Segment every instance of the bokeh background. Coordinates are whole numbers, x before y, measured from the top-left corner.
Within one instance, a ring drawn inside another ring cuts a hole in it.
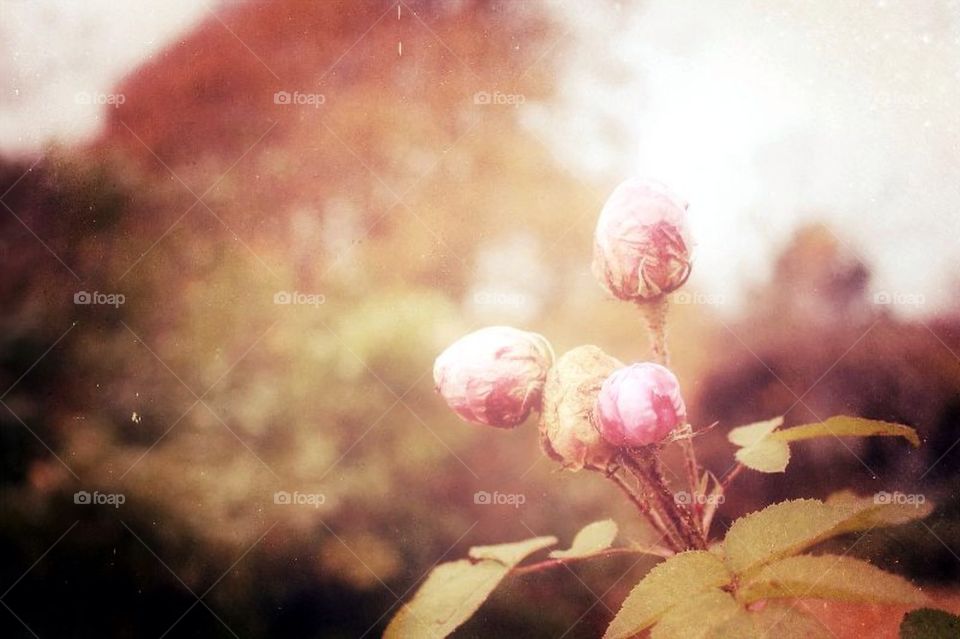
[[[926,442],[915,452],[894,441],[824,442],[799,447],[785,476],[742,475],[716,526],[778,498],[825,495],[841,487],[920,493],[939,505],[927,522],[841,541],[859,555],[914,579],[956,612],[960,571],[960,277],[960,125],[956,118],[960,64],[960,10],[957,3],[724,3],[723,7],[661,1],[616,4],[404,1],[153,2],[129,3],[4,0],[0,62],[4,80],[0,140],[0,282],[1,592],[3,636],[375,637],[435,563],[464,556],[469,546],[557,533],[563,543],[590,520],[614,517],[626,543],[648,535],[609,483],[592,473],[564,474],[539,452],[534,421],[507,433],[460,423],[432,392],[432,360],[453,338],[485,324],[510,324],[544,333],[558,351],[591,342],[627,361],[646,358],[648,344],[636,309],[607,299],[589,274],[592,226],[606,193],[627,174],[654,174],[687,196],[698,246],[693,278],[670,310],[671,351],[695,423],[704,460],[719,475],[731,469],[728,428],[783,413],[790,425],[844,413],[913,424]],[[653,562],[610,562],[510,580],[456,636],[597,637],[627,591]],[[825,607],[817,611],[838,636],[891,636],[902,610]],[[523,495],[521,506],[475,504],[477,490]],[[74,503],[77,491],[123,496],[123,505]],[[317,504],[275,504],[276,491],[320,496]]]

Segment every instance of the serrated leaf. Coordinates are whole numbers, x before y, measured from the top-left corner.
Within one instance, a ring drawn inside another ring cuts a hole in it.
[[[915,429],[904,425],[877,420],[873,420],[849,416],[833,416],[821,422],[802,425],[778,431],[769,435],[770,439],[787,442],[816,438],[834,436],[838,437],[851,436],[861,437],[878,436],[895,436],[902,437],[908,441],[915,447],[919,447],[921,443],[918,435]]]
[[[823,625],[810,615],[791,606],[781,604],[771,603],[758,611],[749,611],[741,609],[732,617],[710,631],[707,635],[708,639],[772,639],[827,639],[833,636]]]
[[[955,639],[960,636],[960,617],[941,610],[925,608],[910,612],[906,615],[901,623],[899,633],[901,639]]]
[[[790,460],[790,449],[787,443],[766,439],[740,449],[735,454],[735,459],[747,467],[758,472],[771,473],[784,472]]]
[[[650,639],[705,639],[710,632],[738,614],[742,609],[730,593],[717,589],[712,589],[708,591],[693,595],[671,608],[653,628]]]
[[[689,600],[691,596],[721,587],[729,583],[732,577],[718,556],[708,551],[688,551],[673,556],[653,568],[629,593],[617,614],[607,628],[604,639],[625,639],[633,636],[653,624],[677,604]]]
[[[566,550],[559,550],[549,553],[550,558],[565,559],[576,558],[589,556],[607,549],[611,546],[618,532],[617,524],[611,518],[591,523],[580,530],[575,537],[570,548]]]
[[[826,503],[830,505],[851,508],[854,513],[840,528],[837,534],[862,530],[868,530],[875,527],[887,527],[900,525],[916,520],[925,518],[934,510],[934,504],[924,499],[922,503],[894,503],[897,493],[889,493],[882,491],[870,497],[860,497],[849,491],[842,491],[829,496]]]
[[[730,528],[724,542],[725,562],[734,573],[741,574],[759,565],[800,551],[830,536],[830,532],[843,522],[851,512],[847,509],[831,506],[817,500],[799,499],[775,504],[736,520]]]
[[[558,542],[557,538],[552,536],[542,536],[518,542],[472,547],[468,553],[469,557],[476,560],[481,560],[485,559],[494,560],[512,567],[534,552],[553,545]]]
[[[741,447],[751,446],[763,440],[771,433],[782,425],[784,417],[780,416],[772,419],[734,428],[728,433],[727,437],[730,442]]]
[[[730,570],[739,575],[770,562],[799,552],[830,537],[860,530],[867,530],[875,527],[896,525],[927,515],[932,507],[918,508],[896,504],[873,504],[862,499],[856,501],[845,495],[843,502],[828,504],[817,500],[803,499],[781,502],[740,518],[731,526],[724,541],[725,561]]]
[[[471,548],[470,554],[476,561],[465,559],[441,564],[433,569],[412,599],[394,616],[383,635],[385,639],[401,639],[426,637],[439,638],[446,637],[473,615],[513,567],[527,556],[537,551],[555,544],[557,540],[553,537],[539,537],[520,542]]]
[[[847,556],[825,555],[801,555],[786,558],[764,566],[755,576],[738,591],[738,598],[746,603],[773,598],[817,598],[859,603],[881,603],[901,605],[921,605],[927,601],[927,597],[908,581],[899,576],[884,571],[864,561]]]

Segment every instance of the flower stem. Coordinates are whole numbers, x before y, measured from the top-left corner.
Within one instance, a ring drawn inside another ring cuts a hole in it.
[[[666,325],[669,302],[665,294],[651,300],[638,303],[639,308],[643,314],[650,334],[652,355],[655,362],[664,366],[669,367],[669,353],[667,348],[666,331]]]
[[[614,471],[607,473],[607,477],[613,481],[625,494],[632,503],[637,507],[639,512],[645,517],[653,528],[661,534],[661,539],[665,540],[672,551],[682,550],[683,542],[672,528],[666,524],[659,512],[652,510],[649,502],[646,498],[639,495]]]
[[[670,526],[681,544],[681,550],[706,548],[705,541],[692,514],[686,506],[677,502],[667,486],[660,467],[657,452],[648,447],[641,447],[626,451],[620,456],[623,464],[632,472],[649,492],[649,497],[653,507]]]

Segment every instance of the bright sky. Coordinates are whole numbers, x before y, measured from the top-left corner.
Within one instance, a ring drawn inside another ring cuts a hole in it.
[[[687,197],[699,246],[692,284],[729,301],[731,311],[741,306],[751,283],[763,281],[772,258],[800,222],[823,219],[875,269],[874,291],[923,298],[924,304],[894,307],[896,312],[928,314],[957,304],[960,279],[960,2],[909,2],[707,3],[649,0],[629,9],[601,3],[552,2],[569,22],[575,53],[563,57],[561,104],[536,118],[555,145],[558,160],[599,183],[610,184],[632,172],[654,176]],[[0,153],[35,154],[47,141],[78,142],[97,134],[113,85],[203,17],[208,10],[197,0],[0,0],[0,71],[4,80],[0,117]]]

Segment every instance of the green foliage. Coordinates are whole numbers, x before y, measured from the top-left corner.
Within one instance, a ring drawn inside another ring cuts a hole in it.
[[[828,639],[834,636],[823,625],[807,613],[797,610],[794,604],[782,604],[771,602],[760,610],[750,611],[741,608],[731,617],[711,630],[707,635],[709,639],[769,639],[773,637],[780,639]]]
[[[608,519],[590,523],[577,533],[570,548],[566,550],[559,550],[551,552],[549,556],[556,559],[571,559],[587,557],[607,549],[612,545],[618,532],[617,524],[612,520]]]
[[[471,617],[515,565],[531,554],[555,544],[557,540],[553,537],[538,537],[519,542],[471,548],[469,553],[472,560],[465,559],[441,564],[433,569],[412,600],[405,605],[391,621],[384,634],[384,639],[395,639],[411,637],[445,637]]]
[[[739,612],[740,607],[730,593],[714,588],[702,593],[686,596],[667,612],[652,630],[651,639],[704,639],[709,635],[712,629],[725,623]]]
[[[652,569],[648,574],[629,594],[604,635],[604,639],[627,639],[655,623],[665,614],[677,605],[689,600],[694,595],[711,592],[731,581],[732,575],[718,555],[704,551],[690,551],[673,556]]]
[[[740,447],[735,454],[736,460],[752,470],[767,473],[777,473],[785,471],[790,459],[789,442],[818,438],[852,436],[860,437],[883,436],[903,437],[915,447],[920,445],[919,436],[913,428],[893,423],[847,416],[833,416],[822,422],[801,425],[784,430],[778,430],[784,419],[779,417],[732,429],[728,434],[728,441]]]
[[[864,561],[850,557],[830,555],[800,555],[786,558],[764,566],[748,583],[742,585],[738,593],[738,599],[746,603],[773,598],[821,598],[841,601],[917,605],[926,604],[926,597],[915,587],[903,578],[886,572]]]
[[[960,617],[941,610],[922,608],[906,614],[900,626],[900,639],[955,639],[960,636]]]

